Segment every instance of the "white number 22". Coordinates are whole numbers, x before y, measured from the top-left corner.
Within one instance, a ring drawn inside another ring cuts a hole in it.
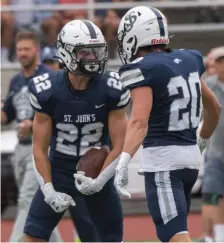
[[[57,139],[56,150],[64,154],[76,156],[81,156],[87,152],[92,145],[96,146],[100,146],[101,145],[100,140],[103,134],[103,129],[104,125],[100,122],[96,122],[98,123],[93,123],[84,125],[81,129],[80,136],[80,143],[79,154],[77,151],[77,146],[69,143],[74,143],[78,138],[79,140],[79,131],[77,127],[73,124],[58,123],[56,126],[59,131],[58,130]],[[65,140],[66,144],[62,142],[64,142]]]
[[[121,82],[120,81],[120,77],[118,73],[114,72],[110,72],[110,78],[108,78],[107,83],[107,85],[116,89],[121,90],[122,90],[122,86],[123,87]]]
[[[50,88],[51,86],[51,81],[47,78],[49,78],[49,74],[47,73],[44,74],[33,78],[35,85],[37,93],[39,93]]]
[[[189,127],[196,128],[200,121],[202,111],[201,92],[201,85],[199,76],[198,72],[194,72],[189,75],[188,81],[183,78],[182,76],[178,76],[171,79],[168,85],[169,96],[180,95],[182,92],[182,97],[174,99],[174,100],[171,104],[170,111],[169,124],[168,131],[179,131],[191,128]]]

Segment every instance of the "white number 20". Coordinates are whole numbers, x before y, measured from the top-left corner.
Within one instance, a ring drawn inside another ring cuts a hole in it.
[[[49,74],[47,73],[44,74],[33,78],[35,85],[37,93],[39,93],[50,88],[51,86],[51,81],[47,78],[49,78]]]
[[[77,146],[69,143],[74,143],[78,138],[79,133],[78,128],[73,124],[69,124],[59,123],[55,126],[59,129],[57,136],[57,139],[56,150],[64,154],[76,156],[81,156],[87,152],[92,145],[96,146],[100,146],[101,145],[100,140],[103,134],[103,129],[104,125],[100,122],[96,122],[98,123],[93,123],[84,125],[81,130],[80,139],[80,143],[79,154],[77,151]],[[64,143],[62,142],[66,142],[66,144]]]
[[[194,72],[189,75],[188,82],[182,76],[178,76],[171,79],[168,85],[169,96],[180,95],[182,92],[182,97],[174,99],[174,100],[171,104],[170,111],[169,126],[168,131],[179,131],[191,128],[189,127],[196,128],[200,121],[202,111],[201,90],[201,85],[199,76],[198,72]]]

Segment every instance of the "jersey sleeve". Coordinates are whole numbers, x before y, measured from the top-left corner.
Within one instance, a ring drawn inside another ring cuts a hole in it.
[[[146,65],[143,61],[143,59],[137,59],[135,62],[121,67],[119,72],[123,86],[123,87],[128,89],[131,90],[135,88],[140,87],[148,86],[152,88],[153,88],[155,80],[154,77],[154,73],[153,69],[154,65],[149,63]]]
[[[31,105],[35,111],[36,111],[47,114],[47,115],[51,116],[51,111],[52,87],[52,83],[50,79],[50,77],[48,73],[45,73],[45,74],[32,78],[29,82],[30,101]]]
[[[8,93],[4,102],[4,104],[2,108],[2,110],[6,113],[8,122],[9,123],[15,119],[16,117],[16,112],[13,105],[13,96],[15,95],[14,86],[17,79],[16,77],[18,76],[14,76],[11,81],[10,84],[9,88]]]
[[[195,57],[196,59],[197,67],[199,74],[200,78],[202,76],[205,71],[204,60],[203,62],[203,57],[199,51],[195,50],[189,50]]]
[[[123,108],[127,106],[130,100],[130,93],[128,89],[124,88],[120,80],[120,77],[118,73],[116,72],[109,72],[106,76],[106,80],[108,92],[108,98],[107,105],[109,109],[110,110],[114,110]]]

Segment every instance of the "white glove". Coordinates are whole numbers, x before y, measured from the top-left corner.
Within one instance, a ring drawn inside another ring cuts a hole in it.
[[[84,176],[84,172],[80,171],[74,174],[75,180],[75,184],[77,188],[82,194],[86,195],[90,195],[100,191],[108,181],[109,180],[113,177],[115,173],[115,169],[118,163],[119,159],[119,157],[118,157],[112,161],[98,176],[96,179],[94,179]]]
[[[84,175],[79,172],[74,174],[76,188],[83,194],[86,195],[91,195],[98,192],[103,188],[98,184],[96,179],[93,179],[89,177],[84,176]]]
[[[204,139],[199,136],[197,138],[197,143],[201,152],[202,153],[207,146],[209,141],[209,139]]]
[[[65,193],[63,193],[55,191],[55,190],[52,183],[51,182],[47,183],[40,187],[43,193],[45,198],[44,199],[45,201],[55,212],[60,213],[64,211],[71,205],[71,206],[75,206],[76,205],[74,201],[71,196]]]
[[[208,145],[209,139],[205,139],[201,138],[200,134],[201,126],[202,125],[200,125],[197,130],[197,143],[201,152],[201,154]]]
[[[130,161],[131,157],[128,153],[122,152],[121,157],[120,155],[120,160],[116,168],[116,172],[115,177],[114,184],[119,194],[126,196],[130,198],[131,198],[131,194],[127,191],[128,179],[128,162]]]

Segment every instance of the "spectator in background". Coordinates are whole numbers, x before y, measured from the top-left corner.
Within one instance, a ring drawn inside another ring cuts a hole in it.
[[[116,10],[119,17],[122,18],[128,10],[129,8],[125,9],[118,9]],[[112,0],[113,3],[117,3],[118,5],[118,3],[127,2],[135,2],[135,0]]]
[[[63,20],[62,25],[63,26],[70,21],[74,20],[75,19],[87,19],[88,13],[84,6],[84,8],[83,9],[77,10],[68,10],[61,12]],[[87,3],[87,0],[59,0],[59,3],[62,4],[80,4]]]
[[[104,19],[102,27],[102,31],[108,44],[108,54],[109,58],[113,59],[117,58],[117,46],[116,35],[120,19],[116,11],[111,9],[112,10],[108,10]]]
[[[14,23],[14,32],[13,30],[14,37],[11,33],[11,38],[7,37],[7,42],[10,47],[9,54],[9,58],[11,62],[16,61],[15,46],[14,39],[16,32],[23,30],[29,30],[36,33],[39,37],[42,45],[45,46],[45,45],[50,46],[55,46],[58,32],[60,31],[61,25],[60,19],[58,17],[57,13],[50,11],[20,11],[14,13],[15,20]],[[44,4],[54,4],[58,3],[58,0],[9,0],[7,4],[17,6],[22,5],[31,6],[35,7],[35,5]],[[8,36],[11,31],[9,31]],[[7,28],[8,31],[8,25]]]
[[[224,109],[223,111],[224,103],[224,46],[221,47],[212,49],[208,57],[209,65],[213,64],[212,65],[212,71],[211,75],[205,80],[209,87],[215,94],[222,107],[222,109],[219,123],[209,141],[206,153],[205,160],[205,165],[202,188],[203,202],[202,211],[204,236],[200,241],[209,242],[213,242],[213,233],[216,242],[224,242]]]
[[[34,114],[33,108],[31,107],[29,98],[28,85],[29,80],[34,77],[45,73],[50,70],[44,65],[39,65],[39,42],[37,36],[31,32],[19,32],[16,37],[16,53],[19,61],[22,67],[21,71],[12,78],[7,97],[1,110],[1,124],[7,124],[15,120],[17,121],[18,135],[18,144],[15,150],[14,172],[19,193],[18,197],[17,214],[16,220],[10,238],[10,242],[17,242],[23,234],[23,229],[31,201],[38,187],[38,183],[36,179],[33,165],[32,150],[32,122]],[[52,234],[51,241],[62,241],[56,228]]]
[[[12,40],[15,29],[15,20],[14,15],[10,12],[2,12],[1,15],[1,61],[4,62],[8,62],[8,58],[10,45],[10,40]],[[7,0],[2,0],[1,2],[1,6],[5,6],[9,5],[9,1]]]
[[[57,55],[57,49],[55,48],[46,47],[41,50],[41,62],[45,64],[52,70],[56,71],[60,69],[60,64],[57,58],[56,59]]]
[[[35,31],[40,34],[41,29],[41,25],[43,21],[54,18],[53,17],[54,13],[53,11],[25,11],[20,12],[15,12],[15,16],[18,30],[25,29]],[[31,6],[35,7],[37,5],[50,4],[54,4],[58,3],[58,0],[12,0],[9,2],[13,5],[22,5]],[[55,28],[55,26],[53,22],[51,24],[51,28]]]
[[[207,59],[205,64],[206,66],[206,71],[208,76],[211,76],[216,75],[217,71],[216,73],[215,62],[213,53],[216,48],[212,48],[214,49],[211,49],[207,56]]]
[[[23,29],[34,31],[39,35],[42,48],[46,46],[52,48],[56,47],[56,42],[57,36],[63,26],[67,23],[75,19],[88,19],[88,13],[84,5],[84,10],[74,10],[52,11],[29,11],[15,12],[14,16],[9,13],[4,13],[2,16],[2,59],[3,61],[7,60],[8,56],[11,62],[16,61],[15,48],[15,44],[13,40],[13,35],[20,30]],[[94,23],[100,28],[104,30],[107,39],[110,45],[109,50],[109,58],[116,58],[116,32],[118,23],[120,19],[116,11],[114,10],[108,10],[105,15],[105,10],[100,12],[100,14],[95,16]],[[3,4],[22,5],[31,6],[47,4],[83,4],[87,2],[87,0],[19,0],[4,0]],[[105,1],[111,1],[109,0],[102,0]],[[101,14],[104,13],[105,16]]]
[[[77,10],[68,10],[62,11],[60,12],[62,21],[62,26],[63,26],[67,23],[75,19],[88,19],[88,12],[84,5],[83,9]],[[59,0],[59,3],[62,4],[86,4],[87,2],[87,0]],[[102,16],[96,15],[93,21],[99,28],[102,28],[102,19],[104,16],[103,14]],[[103,12],[105,12],[104,9]],[[104,0],[106,1],[108,0]]]
[[[217,23],[222,22],[221,14],[216,7],[210,8],[201,8],[197,14],[197,15],[194,22],[197,23],[209,23],[209,22],[213,23]]]

